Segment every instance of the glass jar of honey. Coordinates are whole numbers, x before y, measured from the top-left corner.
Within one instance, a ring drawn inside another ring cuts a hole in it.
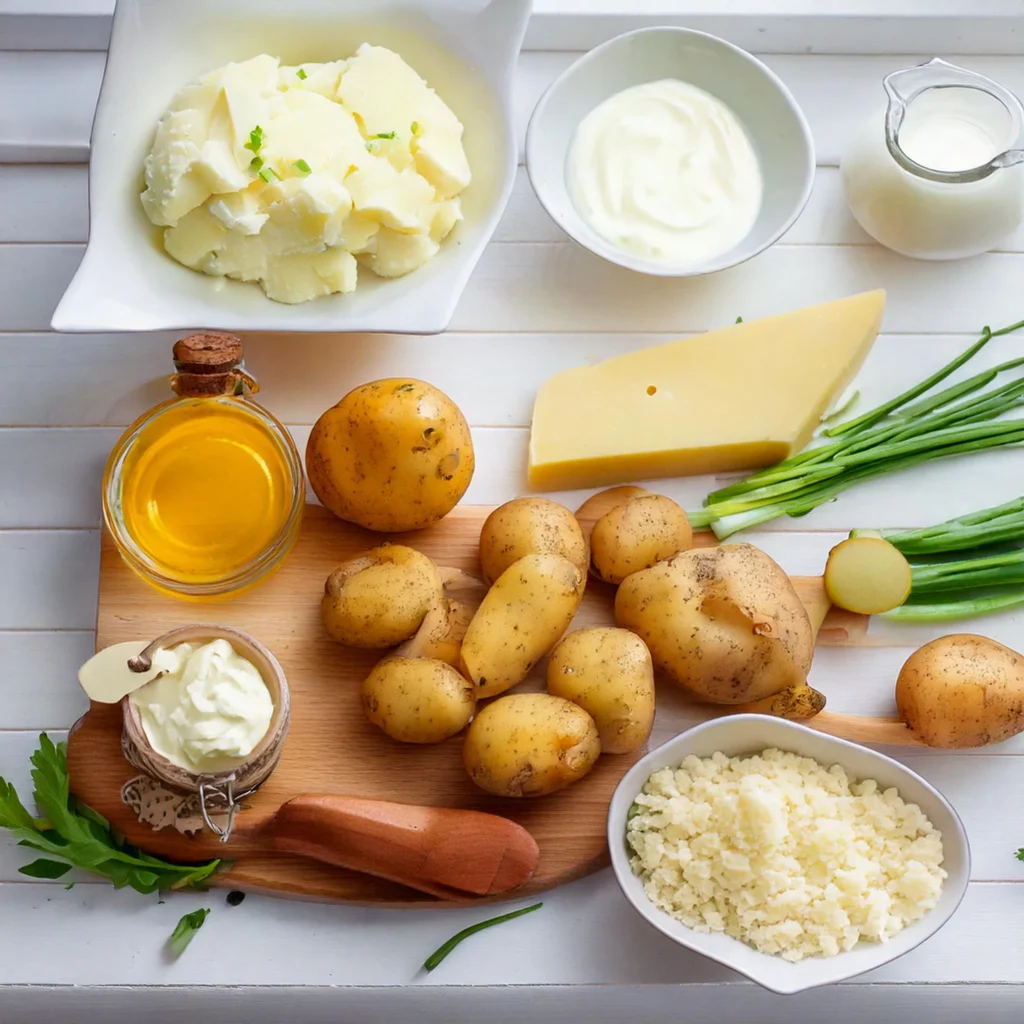
[[[301,458],[287,429],[251,398],[259,386],[244,369],[241,339],[229,334],[201,333],[178,340],[173,349],[175,373],[169,380],[174,396],[136,420],[119,439],[108,460],[103,481],[104,521],[126,563],[142,577],[158,588],[181,596],[200,597],[230,593],[256,583],[278,567],[298,537],[304,503],[304,481]]]

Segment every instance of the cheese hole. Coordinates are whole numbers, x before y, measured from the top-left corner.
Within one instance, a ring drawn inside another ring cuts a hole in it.
[[[646,390],[647,395],[652,396],[656,394],[657,390],[656,386],[650,384]]]

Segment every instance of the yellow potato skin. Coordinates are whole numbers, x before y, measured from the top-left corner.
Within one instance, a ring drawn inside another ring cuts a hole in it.
[[[561,555],[569,559],[585,576],[588,568],[588,547],[579,524],[570,510],[561,504],[542,497],[521,497],[508,502],[494,510],[487,518],[481,530],[480,543],[480,557],[482,573],[489,586],[514,562],[530,553],[548,553]]]
[[[573,631],[565,636],[553,650],[547,666],[547,688],[549,694],[565,698],[582,707],[594,720],[598,728],[602,752],[614,754],[634,751],[645,745],[653,726],[655,711],[655,689],[653,663],[650,652],[640,637],[626,629],[611,627],[593,627]]]
[[[691,547],[693,539],[692,530],[686,513],[677,503],[663,495],[643,493],[608,511],[595,523],[591,536],[591,569],[601,580],[618,585],[630,574],[653,565]]]
[[[361,696],[366,718],[392,738],[401,742],[422,744],[437,743],[457,734],[470,722],[477,704],[472,685],[447,663],[435,659],[390,657],[382,660],[371,672],[362,685]]]
[[[312,429],[306,448],[306,468],[311,487],[322,504],[340,518],[378,532],[402,532],[424,528],[440,520],[459,502],[469,485],[475,468],[474,453],[468,424],[458,407],[443,392],[428,383],[410,378],[390,378],[370,382],[355,389],[321,415]]]
[[[558,554],[530,554],[516,561],[503,572],[488,591],[466,630],[460,654],[460,669],[475,685],[478,698],[496,696],[522,681],[538,661],[549,652],[568,627],[581,602],[585,577],[572,562]]]
[[[648,645],[656,668],[687,690],[712,703],[734,704],[758,701],[805,682],[813,654],[814,634],[808,615],[787,575],[768,555],[747,543],[687,551],[627,577],[616,592],[615,622],[636,632]]]
[[[929,746],[952,749],[977,747],[1004,741],[1024,730],[1024,657],[994,640],[971,634],[954,634],[934,640],[918,649],[907,659],[897,678],[895,696],[899,717]]]
[[[509,694],[484,706],[467,730],[463,747],[464,764],[470,777],[480,788],[493,795],[511,797],[535,797],[555,792],[582,778],[593,766],[601,751],[597,725],[584,710],[568,700],[544,693]]]
[[[401,545],[386,544],[370,550],[335,569],[327,579],[321,609],[325,628],[333,639],[349,646],[374,649],[388,648],[409,639],[416,633],[427,614],[443,598],[443,581],[439,571],[431,559],[414,549]]]

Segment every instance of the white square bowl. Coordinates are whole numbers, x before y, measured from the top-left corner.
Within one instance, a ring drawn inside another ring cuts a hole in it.
[[[109,53],[92,134],[90,169],[90,236],[84,259],[52,317],[52,329],[65,332],[194,329],[257,331],[439,333],[447,328],[470,274],[499,221],[511,191],[518,160],[512,113],[512,78],[533,0],[117,0]],[[403,278],[383,280],[362,272],[357,290],[292,306],[271,301],[257,285],[207,276],[178,264],[162,250],[161,230],[150,224],[142,209],[143,167],[158,122],[176,91],[208,70],[266,52],[290,64],[336,60],[351,55],[363,41],[390,47],[406,59],[450,107],[465,125],[464,143],[474,179],[462,195],[464,218],[430,263]]]
[[[820,733],[796,723],[764,715],[735,715],[714,719],[680,734],[639,760],[622,779],[609,803],[608,838],[614,875],[629,903],[653,926],[679,944],[736,971],[772,991],[785,995],[849,979],[896,959],[928,939],[951,917],[965,895],[970,875],[970,851],[965,829],[953,808],[936,789],[904,765],[876,751]],[[885,943],[860,943],[853,949],[828,958],[807,958],[795,964],[761,952],[725,934],[695,932],[655,905],[646,896],[641,879],[632,872],[625,836],[628,811],[651,774],[660,768],[677,766],[690,754],[705,758],[719,751],[728,756],[747,755],[772,747],[810,757],[825,765],[840,764],[852,778],[876,780],[882,788],[895,787],[906,802],[916,803],[942,835],[946,878],[937,906]]]

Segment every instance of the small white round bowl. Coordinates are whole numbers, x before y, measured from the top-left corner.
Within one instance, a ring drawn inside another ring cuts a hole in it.
[[[970,873],[970,853],[967,835],[955,810],[936,789],[907,767],[876,751],[820,733],[800,724],[763,715],[737,715],[714,719],[684,732],[639,760],[622,779],[609,803],[608,838],[613,870],[624,895],[641,916],[675,942],[734,970],[775,993],[786,995],[851,978],[894,960],[921,944],[941,928],[957,909],[967,889]],[[853,778],[873,778],[884,788],[895,787],[906,801],[916,803],[942,835],[944,851],[943,868],[948,872],[937,906],[884,944],[861,942],[854,949],[829,958],[807,958],[795,964],[761,952],[725,934],[703,934],[687,927],[647,899],[641,880],[631,870],[625,836],[628,811],[650,775],[660,768],[679,765],[690,753],[704,758],[718,751],[730,756],[753,754],[772,747],[812,758],[825,765],[840,764]]]
[[[715,36],[684,28],[656,27],[627,32],[591,50],[562,73],[542,96],[530,120],[526,142],[526,165],[533,188],[548,213],[576,242],[610,262],[643,274],[668,277],[700,276],[740,264],[772,245],[791,227],[810,198],[815,166],[813,142],[807,121],[787,87],[770,69],[746,51]],[[684,267],[640,257],[616,246],[592,230],[575,209],[567,184],[567,159],[577,126],[591,110],[622,89],[667,78],[678,79],[703,89],[729,106],[746,129],[760,160],[763,182],[762,208],[752,229],[735,247],[712,259]]]

